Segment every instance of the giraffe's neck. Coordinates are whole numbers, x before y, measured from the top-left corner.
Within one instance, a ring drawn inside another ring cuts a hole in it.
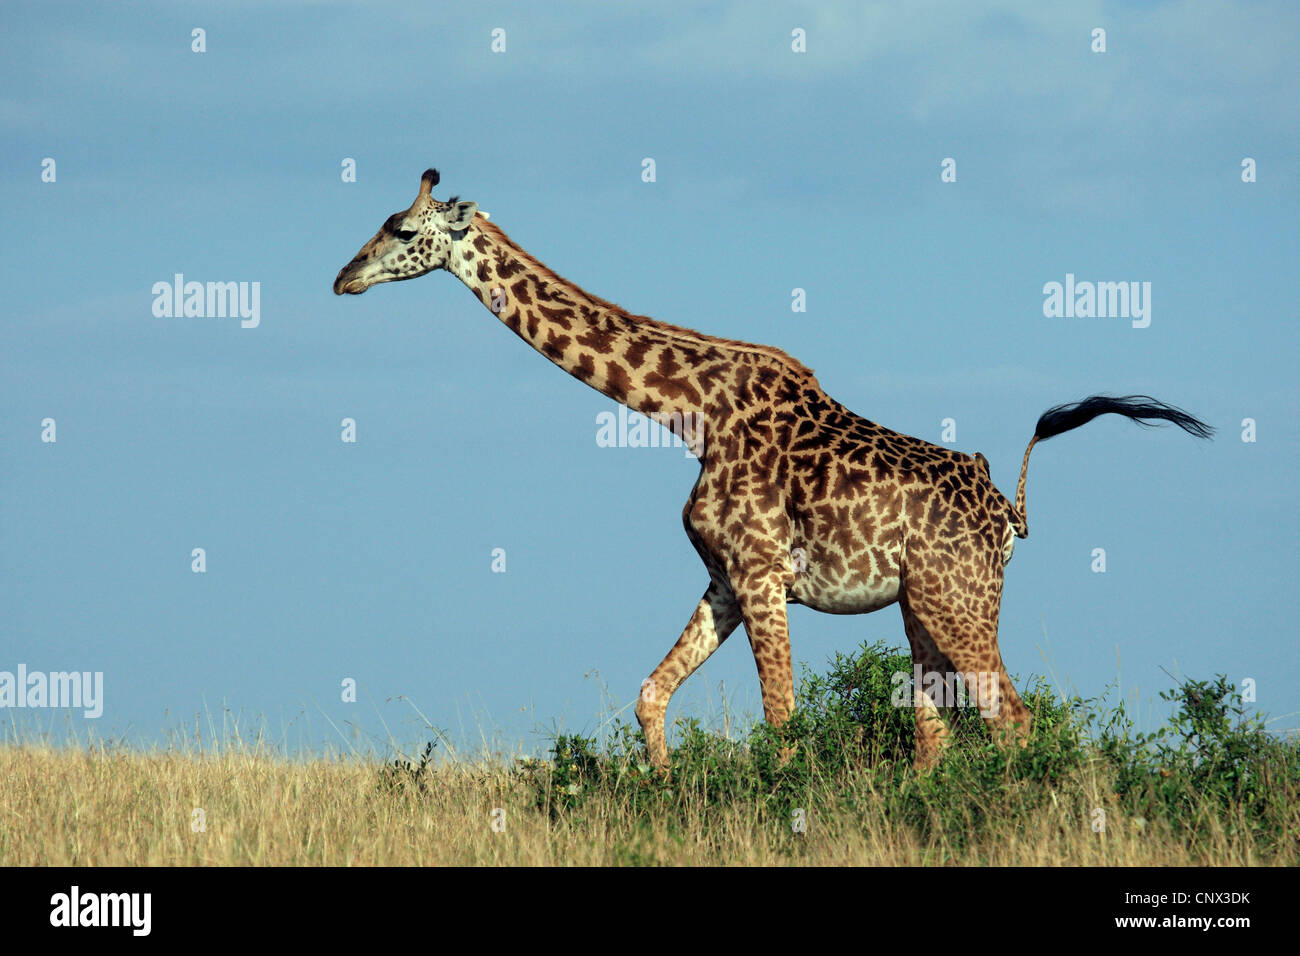
[[[701,422],[709,418],[721,391],[728,387],[738,365],[763,367],[812,380],[811,372],[778,349],[721,339],[635,315],[560,278],[512,242],[500,229],[479,215],[453,249],[447,266],[501,321],[536,350],[575,377],[629,408],[655,417],[677,430],[672,421]]]

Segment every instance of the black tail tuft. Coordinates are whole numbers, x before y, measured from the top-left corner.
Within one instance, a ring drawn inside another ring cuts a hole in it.
[[[1100,415],[1108,413],[1121,414],[1144,426],[1149,426],[1158,421],[1169,421],[1198,438],[1210,438],[1214,431],[1212,427],[1178,408],[1144,395],[1114,397],[1097,395],[1089,397],[1081,401],[1054,406],[1039,416],[1034,435],[1035,439],[1041,441],[1083,425]]]

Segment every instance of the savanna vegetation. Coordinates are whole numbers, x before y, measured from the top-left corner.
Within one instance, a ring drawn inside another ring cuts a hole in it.
[[[432,742],[419,754],[384,762],[352,756],[302,760],[241,743],[202,753],[175,746],[149,754],[105,745],[63,749],[21,740],[0,748],[0,865],[676,865],[891,865],[895,864],[1130,865],[1294,865],[1300,862],[1300,741],[1269,733],[1225,678],[1179,683],[1163,694],[1172,713],[1156,732],[1139,733],[1121,705],[1059,696],[1040,680],[1024,694],[1036,723],[1025,748],[994,744],[973,708],[954,711],[952,747],[939,767],[920,774],[912,768],[912,710],[895,704],[896,672],[912,672],[909,656],[880,645],[868,645],[801,679],[797,712],[780,731],[759,722],[737,740],[681,720],[667,775],[651,770],[636,726],[617,722],[599,737],[560,735],[545,760],[444,758]]]

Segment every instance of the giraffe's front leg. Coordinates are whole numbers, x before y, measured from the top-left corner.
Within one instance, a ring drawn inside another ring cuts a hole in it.
[[[665,769],[668,762],[664,722],[667,705],[672,694],[713,652],[738,626],[741,619],[734,595],[726,588],[715,583],[710,585],[681,636],[659,665],[643,683],[635,712],[642,729],[652,765]]]
[[[743,579],[745,584],[736,586],[737,599],[757,666],[766,721],[775,728],[783,725],[794,710],[795,700],[786,601],[790,575],[788,571],[782,570]],[[782,757],[790,757],[788,750]]]

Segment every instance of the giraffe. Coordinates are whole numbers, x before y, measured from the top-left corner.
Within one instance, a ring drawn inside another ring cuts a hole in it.
[[[577,379],[621,403],[665,424],[690,443],[701,467],[682,514],[685,531],[708,571],[708,584],[681,636],[643,684],[635,709],[652,765],[668,766],[664,719],[670,696],[743,622],[757,667],[765,718],[772,726],[784,724],[795,704],[786,606],[795,603],[833,614],[859,614],[899,604],[914,664],[926,675],[960,675],[969,692],[980,678],[988,679],[992,699],[980,701],[981,714],[997,737],[1024,744],[1031,718],[1004,668],[997,637],[1004,571],[1016,539],[1028,536],[1025,495],[1028,460],[1034,445],[1111,412],[1145,425],[1165,421],[1206,439],[1214,429],[1183,411],[1146,396],[1095,396],[1050,408],[1039,418],[1023,459],[1013,505],[992,485],[987,461],[896,432],[858,416],[825,393],[810,369],[778,348],[715,337],[632,313],[561,278],[513,242],[474,202],[432,198],[440,174],[429,169],[410,208],[393,214],[336,276],[335,294],[360,294],[378,283],[411,279],[441,268],[455,276],[517,336]],[[940,758],[949,734],[942,715],[953,702],[928,679],[914,690],[915,766],[925,769]]]

